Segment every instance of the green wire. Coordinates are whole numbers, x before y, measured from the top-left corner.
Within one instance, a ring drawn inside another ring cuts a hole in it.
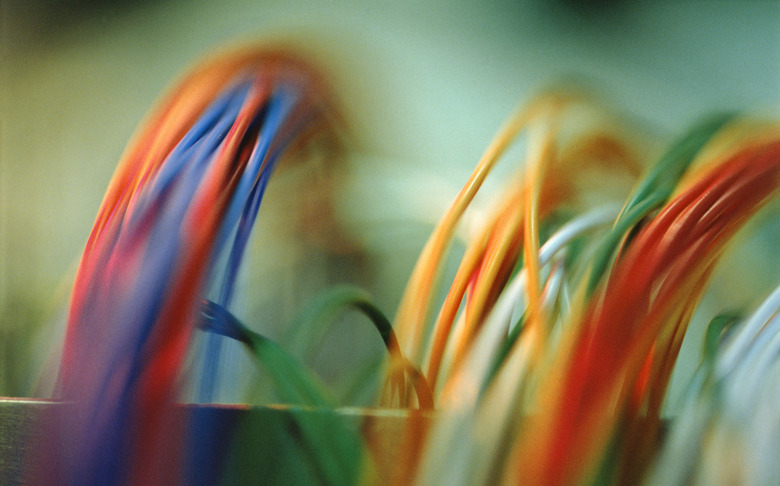
[[[740,312],[725,312],[714,317],[708,325],[705,336],[703,351],[703,364],[709,367],[714,363],[718,350],[722,342],[725,333],[732,329],[735,325],[740,323],[743,317]]]
[[[387,349],[391,353],[396,352],[400,354],[401,349],[396,335],[389,320],[373,301],[370,295],[362,289],[351,286],[339,286],[328,291],[313,301],[302,313],[293,326],[296,335],[305,337],[308,341],[302,345],[303,349],[308,349],[312,343],[321,339],[327,324],[346,309],[351,308],[363,313],[371,322],[379,333]],[[414,385],[421,408],[433,408],[432,395],[429,384],[423,374],[408,361],[404,358],[402,365],[412,384]]]
[[[697,125],[685,135],[676,141],[649,171],[630,196],[612,230],[606,237],[595,255],[587,286],[587,294],[591,295],[601,280],[619,244],[630,230],[652,211],[662,206],[668,199],[695,157],[711,138],[729,122],[734,118],[735,114],[721,114],[713,117]]]
[[[275,342],[249,329],[224,308],[212,302],[204,301],[201,311],[201,327],[208,331],[217,333],[237,340],[246,345],[252,355],[268,372],[283,400],[287,403],[334,410],[336,401],[327,391],[321,382],[295,358]],[[290,410],[312,455],[324,483],[336,485],[356,484],[364,448],[359,436],[336,421],[302,411]],[[389,320],[373,302],[369,294],[361,289],[345,286],[336,288],[324,294],[307,307],[298,319],[295,328],[300,332],[305,332],[310,338],[321,337],[326,325],[346,308],[354,308],[367,316],[379,333],[388,350],[400,350],[397,338]],[[405,369],[418,391],[418,397],[421,407],[432,407],[430,391],[423,375],[407,361]],[[310,333],[313,329],[320,328],[320,332]]]
[[[316,376],[310,372],[302,364],[275,342],[249,329],[228,311],[217,304],[209,301],[204,301],[201,311],[201,325],[205,330],[217,333],[238,340],[246,346],[251,354],[268,372],[278,389],[282,399],[287,403],[316,407],[334,408],[336,402]]]
[[[224,308],[212,302],[204,301],[201,311],[201,327],[208,331],[217,333],[238,340],[246,346],[251,354],[269,373],[285,403],[331,410],[335,409],[335,401],[318,379],[298,361],[275,342],[249,329]],[[305,410],[289,409],[301,432],[302,440],[311,454],[323,483],[333,485],[348,485],[357,483],[364,448],[359,435],[334,418],[312,413]]]
[[[395,337],[390,321],[373,301],[369,293],[359,288],[351,286],[339,286],[325,292],[312,301],[296,318],[291,327],[291,340],[294,349],[305,354],[315,343],[320,342],[329,324],[340,314],[347,309],[352,308],[364,314],[374,325],[383,341],[387,345],[392,342]]]
[[[481,399],[493,381],[507,358],[514,345],[524,329],[525,321],[528,315],[526,311],[519,319],[506,338],[501,344],[499,349],[494,357],[486,378],[481,387],[479,395]]]

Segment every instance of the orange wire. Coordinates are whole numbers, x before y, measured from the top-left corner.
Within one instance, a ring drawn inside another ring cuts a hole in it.
[[[407,348],[406,354],[414,364],[420,361],[423,344],[422,340],[430,305],[430,297],[436,282],[441,263],[460,219],[494,165],[522,129],[532,120],[560,104],[562,100],[560,96],[547,96],[541,98],[524,110],[518,112],[507,121],[478,163],[475,169],[453,203],[439,222],[425,246],[412,273],[399,307],[396,319],[399,337],[403,346]]]
[[[673,308],[688,301],[680,291],[707,275],[729,237],[780,186],[780,141],[764,146],[746,148],[711,172],[665,208],[636,238],[619,262],[610,278],[602,303],[588,311],[582,325],[583,332],[575,344],[565,373],[566,385],[558,388],[546,401],[552,408],[547,420],[541,420],[527,432],[517,449],[518,473],[522,464],[524,478],[551,484],[568,483],[584,471],[597,450],[604,445],[611,429],[608,405],[621,390],[620,377],[637,373],[649,349]]]

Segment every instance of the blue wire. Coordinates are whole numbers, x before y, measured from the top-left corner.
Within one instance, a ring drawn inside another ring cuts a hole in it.
[[[107,270],[95,272],[95,279],[84,298],[83,320],[76,330],[79,335],[75,342],[93,346],[91,334],[98,331],[104,334],[98,342],[110,344],[110,348],[77,349],[78,354],[92,354],[105,372],[97,378],[97,398],[93,409],[86,411],[99,432],[89,437],[88,456],[72,460],[66,481],[70,484],[116,484],[122,481],[131,437],[133,397],[142,374],[150,339],[175,280],[180,256],[188,242],[181,226],[191,208],[193,198],[241,111],[252,89],[252,80],[240,80],[227,89],[210,105],[171,151],[152,180],[136,194],[134,206],[104,238],[103,252],[96,256],[95,267]],[[281,154],[306,123],[292,118],[301,94],[294,86],[276,87],[267,104],[252,122],[245,137],[257,136],[250,157],[232,194],[218,232],[206,276],[207,282],[221,272],[218,302],[220,308],[227,309],[232,298],[239,269],[269,180]],[[221,339],[216,333],[210,331],[199,394],[201,401],[211,400],[215,389]],[[216,270],[217,256],[228,249],[224,269]],[[65,396],[72,398],[73,391],[65,383]],[[134,281],[127,282],[127,273],[133,274]],[[110,271],[118,264],[118,271]]]
[[[99,359],[108,359],[94,408],[87,412],[92,420],[103,425],[98,436],[91,437],[90,457],[75,461],[68,480],[71,484],[115,484],[120,481],[126,454],[132,398],[143,368],[145,346],[169,294],[169,287],[175,276],[178,255],[187,243],[182,237],[181,224],[216,152],[236,118],[249,90],[249,83],[242,83],[228,91],[209,107],[171,152],[150,187],[137,195],[136,210],[129,217],[129,223],[118,227],[114,235],[107,235],[113,244],[98,258],[98,268],[108,268],[112,258],[139,271],[131,285],[127,283],[123,271],[95,273],[101,283],[94,282],[85,300],[84,319],[80,327],[86,334],[100,328],[111,337],[99,341],[111,344],[111,349],[89,351]],[[111,320],[105,323],[106,309],[110,309]],[[122,383],[118,392],[113,384]],[[78,342],[93,343],[93,338]]]
[[[298,93],[280,89],[272,95],[263,119],[258,139],[243,174],[240,179],[224,217],[216,249],[217,255],[226,243],[230,234],[234,235],[217,302],[222,308],[228,308],[234,291],[236,279],[250,234],[255,222],[266,187],[277,161],[279,150],[269,155],[269,150],[277,140],[280,131],[298,101]],[[203,402],[212,401],[215,393],[222,339],[216,334],[211,333],[207,339],[203,374],[198,393],[198,401]],[[233,231],[237,223],[237,230]]]

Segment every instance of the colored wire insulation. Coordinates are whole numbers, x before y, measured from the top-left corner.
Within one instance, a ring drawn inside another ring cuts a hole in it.
[[[602,449],[614,425],[617,412],[609,404],[623,393],[623,380],[633,380],[668,318],[690,304],[690,291],[699,286],[711,270],[729,236],[775,191],[780,183],[780,141],[769,145],[747,148],[725,162],[672,202],[642,230],[620,260],[604,292],[603,301],[591,306],[584,317],[579,335],[565,359],[568,363],[559,373],[551,374],[549,386],[543,387],[548,413],[533,426],[525,430],[526,438],[518,448],[516,470],[522,477],[554,484],[566,483],[579,475]]]
[[[74,287],[59,381],[61,397],[76,402],[78,419],[62,426],[61,433],[69,436],[80,448],[62,452],[64,470],[57,473],[68,484],[109,484],[162,481],[156,460],[156,444],[181,443],[185,438],[165,424],[169,406],[174,402],[200,299],[220,273],[213,263],[224,250],[229,252],[219,294],[219,305],[229,305],[237,270],[268,179],[285,148],[326,127],[332,114],[321,79],[299,60],[285,53],[250,49],[216,58],[185,78],[160,105],[125,154],[108,189],[83,256]],[[214,382],[206,374],[206,397]]]
[[[591,99],[576,92],[548,92],[511,116],[493,139],[460,192],[433,229],[407,283],[393,325],[365,291],[339,286],[307,306],[290,328],[290,348],[246,327],[233,313],[239,276],[268,184],[276,168],[317,141],[326,159],[342,151],[341,120],[322,76],[297,57],[281,51],[247,49],[213,57],[181,80],[148,117],[120,160],[89,236],[74,284],[57,390],[59,399],[74,403],[74,414],[48,428],[55,440],[38,440],[44,459],[28,464],[31,484],[178,484],[235,477],[220,470],[200,477],[199,447],[188,447],[194,428],[171,413],[189,379],[198,403],[212,403],[222,375],[218,366],[225,338],[239,341],[268,376],[280,399],[294,408],[293,426],[322,484],[350,484],[391,479],[400,484],[614,484],[711,482],[721,466],[726,481],[763,485],[776,477],[780,359],[780,290],[775,290],[752,315],[723,314],[713,319],[705,339],[704,358],[667,440],[663,439],[662,409],[685,336],[723,253],[735,235],[780,190],[780,133],[776,124],[749,124],[730,114],[712,117],[694,126],[643,172],[644,154]],[[341,405],[324,383],[294,356],[315,350],[346,308],[366,315],[384,343],[382,372],[357,370],[353,376],[377,381],[377,405],[407,410],[393,453],[392,478],[377,478],[375,467],[386,457],[370,453],[363,435],[329,418],[297,412],[314,409],[327,413]],[[520,164],[494,206],[479,209],[481,227],[467,236],[463,255],[453,276],[443,274],[446,257],[457,230],[491,171],[515,143],[524,143]],[[740,447],[749,451],[737,466],[717,465]],[[203,357],[192,352],[195,332],[206,334]],[[581,121],[582,110],[596,112],[610,123]],[[210,445],[218,434],[208,428],[195,439]],[[435,300],[440,280],[450,285],[441,303]]]
[[[555,95],[548,98],[544,98],[510,118],[486,151],[476,168],[450,208],[437,225],[423,250],[410,278],[408,285],[401,302],[396,319],[399,337],[403,346],[407,348],[406,354],[413,363],[419,361],[422,345],[422,333],[428,316],[430,294],[436,283],[439,266],[454,233],[456,225],[480,188],[488,174],[500,157],[520,131],[531,121],[537,117],[546,114],[547,110],[556,109],[560,103],[565,102]]]

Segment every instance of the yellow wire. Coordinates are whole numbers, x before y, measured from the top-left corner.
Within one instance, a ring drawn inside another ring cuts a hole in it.
[[[497,276],[504,264],[513,242],[517,240],[518,235],[522,231],[524,188],[520,186],[513,194],[515,203],[507,217],[508,221],[498,229],[485,254],[482,262],[483,268],[480,272],[469,303],[468,311],[466,315],[464,332],[460,334],[459,338],[455,343],[454,360],[455,364],[462,362],[463,358],[480,328],[485,316],[488,300]]]
[[[516,112],[505,124],[478,163],[476,168],[451,206],[439,222],[425,246],[412,273],[401,301],[396,318],[396,324],[398,335],[406,354],[413,363],[418,364],[421,357],[422,339],[429,310],[431,296],[444,254],[449,246],[458,222],[473,199],[492,168],[517,135],[530,121],[545,111],[552,104],[558,104],[555,96],[547,96],[530,105],[528,109]]]
[[[540,128],[544,130],[538,136],[538,147],[534,147],[538,153],[532,153],[529,157],[529,175],[527,182],[525,212],[524,251],[524,261],[527,272],[527,281],[526,290],[528,311],[527,327],[539,336],[535,343],[538,347],[532,351],[532,356],[538,358],[545,344],[546,336],[541,299],[541,280],[539,260],[539,204],[543,181],[547,167],[553,157],[553,150],[554,126]]]
[[[434,389],[439,377],[441,363],[457,311],[478,265],[483,266],[477,273],[467,308],[466,331],[458,333],[454,340],[454,359],[450,371],[455,371],[478,331],[488,309],[490,295],[494,291],[495,277],[506,262],[506,256],[512,244],[523,236],[525,212],[528,190],[526,181],[534,181],[539,184],[537,202],[541,199],[541,192],[551,193],[544,197],[554,202],[572,199],[577,190],[572,184],[578,173],[593,166],[624,170],[627,175],[635,177],[641,173],[634,158],[622,142],[607,133],[595,131],[576,141],[555,161],[555,165],[547,167],[552,160],[545,162],[545,173],[553,167],[557,171],[549,177],[538,176],[526,179],[522,173],[508,185],[508,189],[496,209],[491,212],[492,218],[477,237],[471,240],[435,323],[427,373],[428,379]],[[555,131],[551,128],[546,131],[548,141],[539,144],[551,144]]]

